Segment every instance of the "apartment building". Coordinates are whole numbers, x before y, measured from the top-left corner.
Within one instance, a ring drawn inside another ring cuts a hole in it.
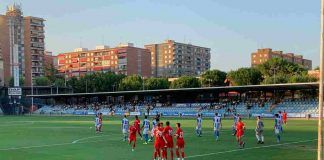
[[[2,45],[2,55],[4,66],[4,70],[5,84],[8,85],[10,78],[16,75],[25,78],[25,85],[31,85],[31,76],[33,78],[44,75],[43,69],[43,58],[45,45],[44,40],[44,19],[35,17],[23,17],[23,13],[20,5],[13,4],[7,7],[7,11],[5,15],[0,15],[0,42]]]
[[[64,74],[68,77],[76,76],[77,77],[82,76],[86,74],[90,74],[94,72],[113,72],[117,74],[134,75],[139,75],[145,77],[151,77],[151,56],[149,50],[135,47],[131,42],[126,44],[122,44],[118,46],[113,48],[109,48],[108,46],[98,46],[93,50],[89,50],[85,48],[78,48],[73,51],[75,52],[62,53],[57,56],[58,60],[58,69],[60,73]]]
[[[155,44],[151,44],[145,45],[146,49],[150,50],[151,54],[151,58],[152,76],[157,77],[179,77],[184,75],[193,76],[198,76],[202,73],[210,69],[210,64],[211,52],[210,54],[211,49],[209,48],[194,45],[190,44],[180,43],[173,40],[167,40],[163,43]]]
[[[281,58],[293,63],[298,64],[304,67],[309,70],[313,69],[312,68],[312,61],[307,59],[304,59],[302,55],[297,55],[293,53],[283,53],[283,51],[274,51],[270,48],[266,48],[262,49],[258,49],[257,52],[252,53],[251,56],[251,66],[255,66],[263,63],[273,58]]]

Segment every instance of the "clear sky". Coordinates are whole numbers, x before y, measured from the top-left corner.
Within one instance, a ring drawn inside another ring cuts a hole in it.
[[[320,19],[320,0],[0,0],[0,13],[4,13],[8,4],[12,4],[14,1],[22,4],[24,15],[41,17],[46,19],[46,48],[56,54],[69,51],[81,46],[92,49],[99,44],[114,46],[122,42],[131,42],[140,47],[149,43],[158,43],[168,39],[173,39],[180,42],[185,42],[212,48],[212,68],[228,71],[240,67],[250,66],[250,54],[258,48],[269,48],[302,54],[305,58],[313,60],[313,67],[319,65],[319,41]]]

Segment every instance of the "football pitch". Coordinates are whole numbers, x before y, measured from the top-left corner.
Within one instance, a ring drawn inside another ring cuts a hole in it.
[[[96,134],[94,130],[94,117],[64,116],[60,117],[38,116],[28,116],[20,117],[2,116],[0,119],[0,159],[3,160],[103,160],[152,160],[153,144],[144,145],[137,135],[137,147],[133,153],[130,146],[127,143],[122,141],[121,125],[121,117],[104,117],[103,133]],[[212,126],[212,120],[207,118],[203,120],[203,137],[196,137],[195,132],[196,119],[192,118],[173,118],[161,117],[162,122],[170,121],[175,131],[175,123],[180,122],[184,131],[186,159],[199,160],[212,160],[216,159],[231,160],[288,160],[309,160],[316,159],[317,135],[317,121],[313,120],[288,120],[288,125],[284,126],[284,130],[281,143],[276,143],[273,128],[273,120],[269,119],[264,119],[265,127],[265,144],[257,144],[254,130],[256,122],[254,119],[249,120],[243,119],[246,126],[245,138],[246,144],[245,149],[238,149],[234,138],[231,134],[232,119],[224,119],[221,133],[219,141],[214,141]],[[131,124],[133,119],[130,119]]]

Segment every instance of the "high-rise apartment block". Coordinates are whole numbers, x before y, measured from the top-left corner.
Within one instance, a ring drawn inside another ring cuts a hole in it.
[[[59,72],[69,77],[77,76],[82,76],[86,74],[90,74],[94,72],[113,72],[117,74],[134,75],[139,75],[145,77],[151,77],[151,58],[149,50],[141,48],[134,47],[132,43],[127,44],[118,46],[113,48],[109,48],[108,46],[97,46],[95,50],[89,50],[85,48],[79,48],[74,50],[74,52],[64,53],[58,55],[58,68]]]
[[[2,49],[2,55],[4,66],[4,75],[5,83],[8,85],[10,78],[15,76],[25,77],[25,85],[31,85],[31,76],[33,78],[44,75],[43,66],[43,59],[45,46],[44,41],[44,19],[35,17],[24,17],[20,5],[15,4],[7,7],[7,11],[5,15],[0,15],[0,42]]]
[[[281,58],[293,63],[298,64],[309,70],[313,69],[312,68],[312,61],[307,59],[304,59],[302,55],[296,55],[293,53],[283,53],[283,51],[274,51],[270,48],[266,48],[262,49],[258,49],[257,52],[251,54],[251,66],[255,66],[263,63],[273,58]]]
[[[198,76],[202,73],[210,69],[210,56],[211,58],[210,48],[203,47],[197,46],[190,44],[180,43],[173,40],[167,40],[163,43],[157,44],[151,44],[145,45],[145,48],[150,50],[151,54],[151,59],[152,75],[155,77],[179,77],[184,75],[193,76]]]

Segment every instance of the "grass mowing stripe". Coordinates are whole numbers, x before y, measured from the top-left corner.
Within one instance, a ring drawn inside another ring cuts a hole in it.
[[[198,155],[187,156],[186,158],[194,158],[208,156],[220,154],[229,153],[240,151],[255,149],[266,148],[280,146],[294,144],[303,143],[315,141],[318,139],[314,139],[312,140],[306,140],[293,142],[278,144],[269,145],[265,146],[253,147],[241,149],[238,149],[226,151],[211,153],[204,154]]]

